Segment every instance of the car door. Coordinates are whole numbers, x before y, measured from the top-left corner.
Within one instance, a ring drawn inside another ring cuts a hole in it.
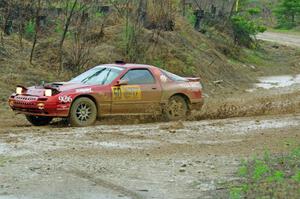
[[[127,80],[127,85],[113,86],[112,89],[112,114],[145,114],[151,114],[160,110],[160,103],[162,94],[162,90],[159,82],[148,68],[137,68],[128,70],[126,74],[123,75],[119,80]]]
[[[110,67],[103,69],[102,72],[97,75],[93,77],[94,79],[89,81],[92,81],[94,85],[93,86],[92,91],[93,89],[93,95],[97,102],[97,106],[101,108],[98,109],[99,116],[108,115],[112,114],[111,113],[112,103],[112,91],[111,86],[113,81],[121,74],[124,69],[115,67]]]

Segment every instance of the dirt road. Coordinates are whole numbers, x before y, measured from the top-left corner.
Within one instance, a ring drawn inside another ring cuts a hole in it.
[[[300,113],[300,101],[299,86],[258,91],[240,96],[239,101],[223,102],[226,106],[217,107],[217,103],[210,104],[213,113],[208,112],[207,116],[220,117],[244,116],[248,113],[253,116],[219,120],[190,121],[170,123],[145,123],[130,119],[127,124],[123,117],[123,125],[115,125],[120,122],[106,120],[100,121],[94,126],[86,128],[70,128],[61,123],[54,123],[46,127],[31,127],[21,115],[15,116],[11,114],[4,117],[6,110],[0,113],[1,117],[0,132],[0,199],[27,199],[78,198],[83,199],[146,198],[183,198],[188,199],[201,198],[228,198],[228,192],[225,185],[237,179],[235,176],[242,159],[253,157],[256,154],[262,154],[265,150],[269,150],[273,153],[281,153],[286,151],[300,143]],[[277,114],[292,112],[295,114]],[[254,116],[258,114],[266,116]]]
[[[282,33],[266,32],[265,33],[259,34],[257,35],[257,39],[263,40],[266,41],[278,43],[284,45],[296,47],[300,47],[300,35],[295,35]]]
[[[240,101],[224,102],[226,106],[221,105],[221,110],[214,103],[209,105],[228,114],[236,110],[238,115],[224,115],[227,116],[244,116],[245,111],[255,114],[278,114],[271,116],[256,116],[217,120],[190,121],[170,123],[145,123],[132,119],[127,124],[123,117],[123,125],[115,125],[122,122],[106,120],[100,121],[94,126],[86,128],[69,128],[60,123],[55,123],[47,127],[32,127],[19,115],[15,117],[11,115],[3,118],[0,131],[0,199],[65,198],[96,199],[129,198],[187,198],[228,198],[228,193],[224,184],[236,180],[235,175],[242,159],[252,157],[256,154],[262,154],[264,150],[269,150],[273,153],[281,153],[300,143],[300,113],[277,115],[281,113],[292,112],[300,107],[300,94],[296,92],[300,86],[295,85],[290,87],[268,90],[256,91],[255,98],[253,93],[240,95]],[[208,115],[224,117],[222,112],[217,111],[210,114],[207,108]],[[247,108],[241,112],[239,108],[232,109],[230,104],[239,105],[238,107]]]
[[[260,152],[267,148],[274,152],[281,152],[286,150],[285,146],[300,141],[300,115],[286,115],[280,116],[230,119],[193,122],[162,123],[131,125],[102,125],[86,128],[58,128],[56,124],[45,128],[19,127],[0,130],[0,198],[43,198],[47,199],[54,198],[215,198],[226,197],[223,183],[232,180],[240,161],[241,157],[247,157]]]
[[[209,104],[204,113],[193,121],[169,123],[143,123],[133,120],[127,121],[123,119],[123,125],[115,125],[119,122],[101,121],[94,126],[86,128],[70,128],[59,123],[55,123],[47,127],[31,127],[22,116],[15,116],[11,113],[7,114],[7,108],[0,109],[0,139],[0,199],[50,199],[55,198],[78,199],[103,199],[126,198],[136,199],[165,198],[191,199],[202,198],[229,198],[224,185],[236,180],[235,175],[242,159],[252,157],[256,154],[260,154],[267,149],[274,153],[281,153],[300,143],[300,113],[300,100],[299,85],[291,85],[287,87],[268,90],[263,90],[234,97]],[[293,39],[289,36],[272,33],[266,33],[258,37],[265,40],[280,40],[285,37],[283,42],[289,45],[291,43],[300,45],[299,38]],[[206,118],[227,118],[211,120]],[[235,118],[227,119],[233,116],[241,116]]]

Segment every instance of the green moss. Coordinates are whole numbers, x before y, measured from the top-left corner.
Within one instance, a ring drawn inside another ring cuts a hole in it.
[[[230,199],[241,199],[242,198],[242,194],[243,192],[242,188],[238,187],[235,187],[231,189],[230,192]]]
[[[195,25],[196,21],[196,17],[192,8],[188,8],[190,9],[187,9],[186,17],[189,23],[193,26]]]
[[[242,176],[243,177],[247,175],[248,173],[248,169],[246,165],[245,165],[241,167],[240,167],[238,172],[239,176]]]
[[[255,158],[244,163],[239,170],[238,173],[239,176],[243,177],[240,181],[229,189],[229,196],[231,199],[248,198],[269,198],[270,194],[275,198],[300,198],[300,148],[299,146],[288,154],[281,155],[279,156],[275,156],[265,152],[263,158],[259,159]]]
[[[258,51],[259,50],[244,49],[244,52],[245,56],[240,60],[243,62],[248,63],[259,66],[264,66],[268,65],[270,66],[273,65],[268,63],[268,58],[267,58],[265,53]]]
[[[35,27],[36,25],[34,20],[30,20],[30,22],[29,20],[25,26],[25,36],[28,38],[32,38],[34,35],[35,31]]]
[[[276,182],[280,182],[284,180],[285,174],[281,171],[276,171],[272,173],[274,174],[268,177],[267,177],[266,181],[267,179],[267,182],[271,183]]]
[[[298,170],[294,176],[292,176],[292,179],[299,183],[300,183],[300,169],[299,172]]]
[[[252,178],[257,181],[258,180],[262,179],[264,176],[265,175],[270,172],[270,167],[269,169],[268,165],[263,162],[258,160],[259,161],[256,161],[253,171],[253,173]]]

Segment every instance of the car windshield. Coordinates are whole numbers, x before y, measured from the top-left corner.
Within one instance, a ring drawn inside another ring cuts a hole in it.
[[[74,83],[80,83],[93,85],[95,84],[102,85],[106,85],[111,83],[115,78],[119,76],[119,75],[124,69],[117,67],[108,67],[102,66],[104,67],[99,67],[93,68],[76,77],[69,81],[69,82]]]

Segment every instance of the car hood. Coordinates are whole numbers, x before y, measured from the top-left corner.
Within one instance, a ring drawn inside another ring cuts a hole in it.
[[[58,93],[70,90],[77,89],[83,89],[91,86],[89,85],[79,83],[61,82],[54,82],[52,83],[48,83],[44,85],[28,87],[26,90],[24,94],[36,96],[44,96],[45,91],[46,89],[50,89],[53,91]]]
[[[52,83],[46,84],[45,83],[44,88],[53,89],[55,89],[61,92],[74,89],[85,88],[91,86],[89,85],[88,85],[80,83],[63,82],[56,82]]]

